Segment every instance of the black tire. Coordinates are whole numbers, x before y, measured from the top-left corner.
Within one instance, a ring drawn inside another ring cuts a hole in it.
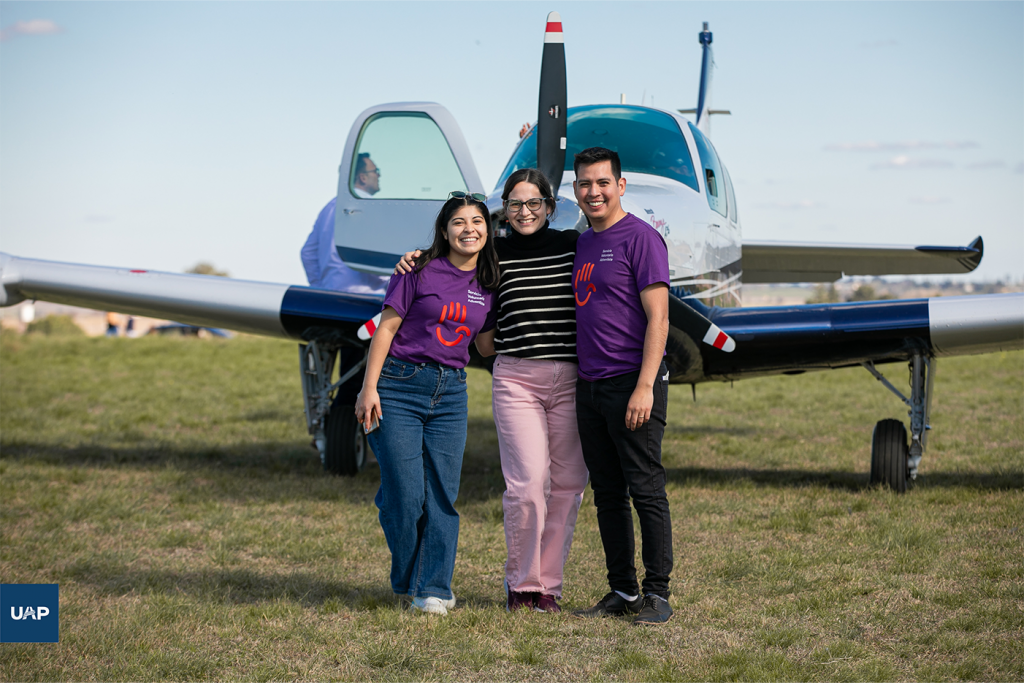
[[[906,428],[900,420],[886,419],[878,422],[873,430],[870,480],[871,485],[881,483],[898,493],[903,493],[907,490],[909,458]]]
[[[366,466],[368,447],[364,433],[354,414],[354,405],[334,404],[325,420],[325,451],[323,465],[326,472],[343,476],[355,476]]]

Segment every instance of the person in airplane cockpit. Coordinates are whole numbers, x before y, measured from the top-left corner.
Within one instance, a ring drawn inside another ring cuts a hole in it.
[[[482,355],[498,354],[493,367],[492,401],[502,469],[506,485],[503,502],[507,557],[505,568],[506,609],[512,611],[523,609],[545,612],[560,612],[564,567],[571,545],[579,509],[588,478],[577,427],[575,401],[577,369],[575,312],[572,285],[573,256],[579,232],[551,230],[547,220],[556,207],[551,185],[538,169],[526,168],[510,174],[502,195],[506,217],[513,229],[508,236],[494,240],[502,273],[498,294],[498,321],[492,345],[486,347],[486,337],[476,343]],[[417,252],[411,252],[398,267],[405,272]]]
[[[357,155],[355,172],[352,181],[352,192],[357,197],[366,199],[370,198],[380,190],[380,170],[370,157],[370,154],[364,152]]]
[[[335,210],[336,198],[332,198],[320,212],[311,232],[301,250],[301,258],[310,287],[345,292],[383,294],[389,281],[389,276],[382,276],[356,271],[348,267],[339,256],[335,242]]]
[[[414,272],[392,278],[384,299],[380,321],[372,335],[362,388],[356,401],[355,414],[366,432],[380,467],[381,484],[375,498],[384,535],[392,555],[390,581],[396,595],[412,597],[412,610],[442,616],[456,604],[451,585],[454,572],[460,517],[454,505],[458,493],[467,432],[468,407],[465,366],[469,361],[469,344],[481,337],[493,338],[496,312],[493,306],[499,275],[484,196],[457,191],[445,202],[435,221],[433,245],[418,259]]]

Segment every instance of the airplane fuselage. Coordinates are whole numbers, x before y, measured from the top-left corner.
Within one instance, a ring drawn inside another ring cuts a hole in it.
[[[604,146],[619,152],[627,185],[621,202],[624,209],[649,223],[667,241],[672,292],[679,298],[700,300],[704,305],[731,308],[741,306],[741,229],[735,195],[727,171],[707,137],[681,115],[663,110],[625,105],[569,107],[565,174],[559,188],[559,211],[551,222],[554,229],[586,229],[586,222],[574,201],[572,154],[590,146]],[[535,163],[534,139],[531,133],[520,141],[488,202],[500,222],[500,195],[505,180],[512,171]]]

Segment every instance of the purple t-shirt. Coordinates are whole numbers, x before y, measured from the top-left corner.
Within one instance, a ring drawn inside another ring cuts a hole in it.
[[[411,363],[435,362],[449,367],[464,368],[470,360],[469,347],[479,333],[493,329],[496,324],[497,311],[493,304],[493,294],[475,281],[476,270],[466,271],[458,270],[445,256],[430,261],[420,272],[391,276],[383,306],[390,306],[404,319],[393,340],[389,353],[396,358]]]
[[[627,215],[602,233],[589,229],[579,237],[576,248],[573,276],[573,286],[576,298],[577,350],[579,361],[579,376],[588,381],[603,379],[637,371],[641,368],[647,319],[639,294],[645,288],[656,283],[670,284],[667,248],[660,234],[648,224],[631,214]]]

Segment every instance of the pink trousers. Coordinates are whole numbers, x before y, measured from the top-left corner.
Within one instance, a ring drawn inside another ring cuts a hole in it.
[[[561,597],[563,569],[571,544],[578,511],[588,479],[577,429],[575,403],[577,364],[561,361],[525,359],[500,354],[495,361],[493,373],[493,407],[506,490],[503,496],[504,526],[508,551],[506,578],[509,589],[518,592],[538,592]]]

